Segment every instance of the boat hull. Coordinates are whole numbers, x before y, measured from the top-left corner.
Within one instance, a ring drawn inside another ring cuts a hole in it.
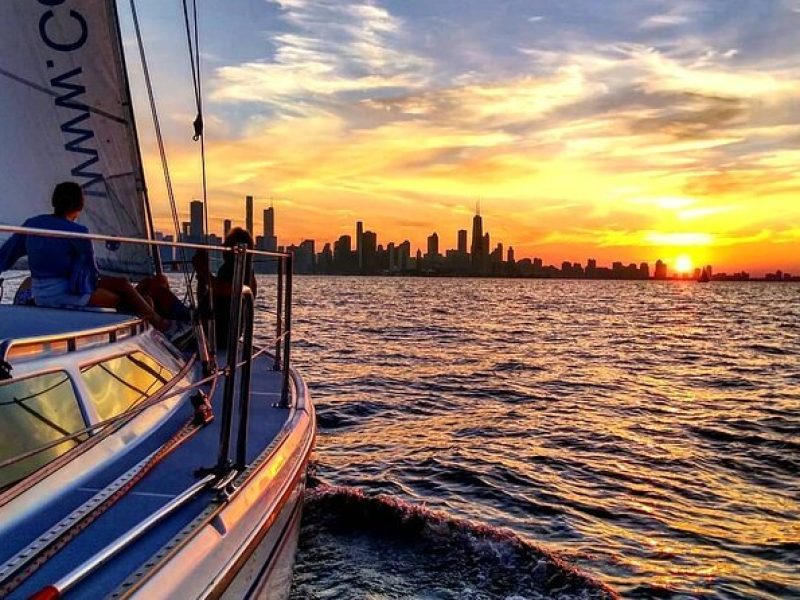
[[[305,485],[298,482],[293,496],[281,511],[274,524],[262,532],[263,540],[252,553],[245,564],[225,591],[222,597],[228,600],[257,599],[283,600],[289,597],[292,579],[292,574],[299,536]]]
[[[297,546],[308,465],[315,440],[315,424],[314,411],[304,382],[296,372],[292,372],[295,406],[283,430],[273,444],[234,481],[235,490],[226,501],[208,509],[200,515],[148,563],[149,568],[125,582],[114,597],[143,599],[164,598],[285,598],[289,595],[294,557]]]

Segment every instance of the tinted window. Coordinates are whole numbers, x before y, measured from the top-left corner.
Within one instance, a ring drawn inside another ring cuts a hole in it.
[[[41,446],[82,429],[85,425],[71,381],[65,372],[56,372],[16,381],[0,383],[0,460],[5,460]],[[0,469],[0,487],[22,478],[75,446],[79,441],[69,441],[37,454],[23,461]]]
[[[107,419],[124,412],[155,393],[171,380],[174,374],[144,353],[136,352],[132,354],[111,359],[83,368],[82,373],[90,394],[90,399],[96,409],[101,420]]]

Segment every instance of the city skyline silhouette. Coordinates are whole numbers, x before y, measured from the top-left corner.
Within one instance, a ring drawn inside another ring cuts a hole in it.
[[[189,221],[182,222],[181,240],[221,245],[230,230],[240,225],[253,235],[256,248],[268,251],[289,250],[295,253],[295,271],[301,274],[404,275],[412,274],[434,276],[483,276],[508,277],[632,280],[662,280],[673,279],[688,280],[747,281],[753,279],[772,281],[800,281],[800,277],[778,270],[764,273],[764,277],[752,277],[748,271],[716,272],[711,264],[695,266],[687,254],[679,255],[672,266],[665,260],[627,262],[615,260],[607,267],[594,258],[588,256],[584,262],[565,260],[549,264],[540,256],[517,257],[514,247],[499,241],[493,247],[489,228],[484,229],[484,219],[480,212],[480,200],[476,201],[471,230],[458,229],[453,237],[456,246],[440,251],[440,235],[434,230],[428,237],[425,249],[413,248],[409,240],[378,243],[378,233],[364,228],[364,222],[358,219],[353,226],[354,236],[346,233],[318,247],[316,239],[306,239],[298,244],[278,244],[274,200],[262,210],[261,235],[256,229],[254,196],[247,195],[244,201],[243,224],[227,217],[223,222],[222,236],[206,231],[203,201],[193,199],[189,204]],[[167,262],[175,261],[171,249],[164,249],[162,258]],[[167,240],[173,237],[157,231],[157,236]]]

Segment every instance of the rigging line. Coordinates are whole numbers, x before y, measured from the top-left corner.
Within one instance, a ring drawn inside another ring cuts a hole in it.
[[[189,13],[187,0],[182,0],[182,3],[189,55],[195,100],[196,104],[198,101],[198,77],[193,48],[193,43],[191,35],[191,28],[189,18]],[[194,19],[196,25],[196,5]]]
[[[192,10],[194,42],[190,30],[188,4],[187,0],[183,0],[184,18],[186,28],[189,57],[192,69],[197,115],[193,124],[195,134],[192,139],[200,142],[200,151],[203,205],[205,241],[206,245],[210,243],[209,211],[204,126],[202,89],[202,75],[200,58],[199,24],[197,1],[192,0]],[[214,296],[210,288],[205,300],[212,318],[208,320],[208,343],[212,353],[216,347],[216,328],[213,316],[215,311],[214,304]]]
[[[193,123],[194,131],[193,141],[200,141],[201,166],[204,214],[204,227],[206,244],[209,240],[209,214],[208,205],[205,148],[202,91],[202,81],[200,57],[199,32],[199,20],[196,0],[192,0],[192,23],[190,23],[188,0],[182,0],[184,18],[195,99],[197,115]]]
[[[134,0],[130,0],[130,4],[135,33],[147,91],[155,133],[156,137],[169,200],[176,237],[180,236],[180,225],[173,187],[170,175],[154,94],[148,66],[136,8]],[[181,267],[184,277],[191,308],[196,309],[195,297],[191,288],[188,271],[185,267],[186,255],[183,247],[178,247],[181,261]]]

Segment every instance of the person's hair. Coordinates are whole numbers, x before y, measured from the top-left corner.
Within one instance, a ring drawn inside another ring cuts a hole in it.
[[[246,230],[240,227],[236,227],[230,230],[223,243],[224,246],[232,248],[237,245],[244,244],[246,245],[248,249],[252,249],[254,244],[251,234]]]
[[[64,217],[73,212],[82,210],[84,206],[84,197],[83,192],[79,184],[70,181],[66,181],[56,185],[53,191],[52,198],[52,205],[56,216]]]
[[[247,230],[240,227],[235,227],[230,230],[223,243],[224,247],[232,248],[237,245],[244,244],[251,250],[254,246],[252,235]],[[223,254],[223,261],[227,263],[233,262],[234,258],[234,253],[231,251],[225,251]],[[248,255],[247,259],[249,268],[251,258]]]

